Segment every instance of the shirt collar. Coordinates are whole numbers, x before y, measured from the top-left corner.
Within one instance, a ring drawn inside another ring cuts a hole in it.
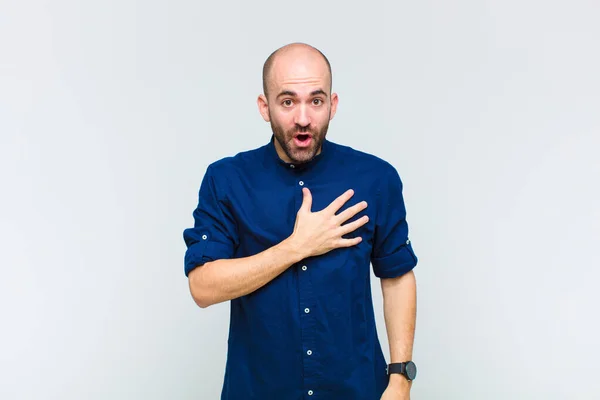
[[[286,162],[280,158],[278,154],[274,143],[275,139],[274,134],[272,134],[269,142],[267,145],[267,149],[268,157],[274,161],[280,166],[288,170],[306,170],[315,166],[321,163],[325,159],[330,158],[333,151],[332,143],[325,138],[322,143],[321,152],[308,162],[299,164],[290,163]]]

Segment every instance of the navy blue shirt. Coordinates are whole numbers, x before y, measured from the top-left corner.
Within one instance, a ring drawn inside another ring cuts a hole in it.
[[[367,201],[368,207],[347,222],[353,221],[366,213],[370,221],[345,237],[362,236],[362,242],[355,246],[335,249],[321,256],[311,257],[293,265],[263,287],[247,295],[232,300],[227,358],[221,400],[275,399],[280,400],[319,399],[378,400],[388,385],[387,366],[376,330],[370,282],[371,264],[376,277],[383,278],[398,277],[413,269],[418,263],[409,238],[400,177],[393,165],[375,156],[326,140],[319,155],[307,164],[295,165],[283,162],[277,153],[272,135],[270,142],[261,147],[218,160],[209,165],[200,186],[198,206],[193,212],[194,227],[185,230],[183,234],[187,249],[185,255],[185,274],[209,261],[250,256],[274,246],[291,235],[302,200],[302,187],[310,188],[312,196],[312,211],[320,211],[349,188],[356,192],[339,212],[363,200]]]

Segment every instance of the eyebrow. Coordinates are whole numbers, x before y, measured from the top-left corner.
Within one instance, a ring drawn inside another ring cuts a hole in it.
[[[296,97],[297,95],[297,93],[293,91],[288,90],[284,90],[277,95],[277,99],[278,98],[282,96],[289,96]],[[326,92],[321,89],[319,89],[312,91],[310,94],[310,96],[322,95],[327,96]]]

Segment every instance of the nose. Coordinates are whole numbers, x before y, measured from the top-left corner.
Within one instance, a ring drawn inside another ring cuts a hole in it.
[[[308,107],[304,104],[297,108],[297,111],[294,120],[295,124],[296,124],[303,127],[307,127],[311,123],[311,119],[309,113]]]

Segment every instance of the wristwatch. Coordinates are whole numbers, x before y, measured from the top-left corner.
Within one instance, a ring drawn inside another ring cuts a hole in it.
[[[411,361],[406,361],[408,362],[392,363],[388,365],[387,370],[388,375],[393,373],[397,373],[405,376],[408,381],[412,381],[416,378],[417,370],[415,363]]]

